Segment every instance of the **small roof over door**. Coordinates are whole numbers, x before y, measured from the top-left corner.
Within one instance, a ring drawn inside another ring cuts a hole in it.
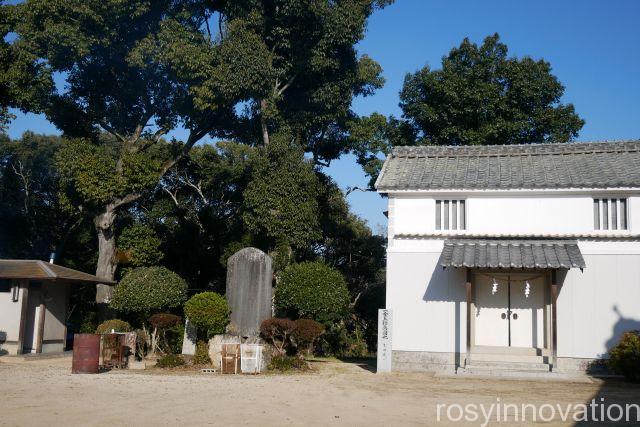
[[[85,283],[98,283],[111,284],[116,283],[110,280],[102,279],[93,275],[54,264],[47,263],[39,260],[16,260],[0,259],[0,279],[23,279],[43,281],[57,280],[61,281]]]
[[[529,240],[473,239],[450,239],[445,241],[443,250],[438,264],[444,267],[511,268],[554,269],[586,268],[586,264],[576,241]]]

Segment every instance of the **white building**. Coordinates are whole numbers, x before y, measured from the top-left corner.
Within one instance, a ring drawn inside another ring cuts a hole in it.
[[[640,141],[634,142],[550,144],[518,146],[428,147],[396,147],[386,161],[376,184],[378,192],[388,195],[388,243],[386,308],[393,311],[392,344],[392,370],[450,370],[462,368],[468,372],[499,369],[503,366],[525,370],[562,371],[586,370],[592,360],[603,358],[625,330],[640,329]]]

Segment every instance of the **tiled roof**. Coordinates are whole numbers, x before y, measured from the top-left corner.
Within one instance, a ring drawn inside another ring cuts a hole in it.
[[[536,241],[520,240],[521,241],[492,239],[480,240],[458,239],[445,240],[443,249],[438,264],[444,267],[510,268],[585,268],[586,265],[576,241],[548,241],[540,240]]]
[[[608,142],[485,146],[440,146],[396,147],[386,161],[376,184],[377,191],[384,192],[399,190],[475,189],[539,189],[640,187],[640,141]]]
[[[93,275],[57,265],[48,263],[38,260],[16,260],[0,259],[0,279],[13,279],[46,280],[57,280],[70,282],[93,283],[100,283],[111,284],[115,282],[109,280],[101,279]]]

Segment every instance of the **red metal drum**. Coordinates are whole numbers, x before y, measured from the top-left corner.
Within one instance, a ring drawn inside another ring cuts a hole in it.
[[[100,334],[75,334],[73,347],[72,370],[72,374],[80,374],[84,373],[91,374],[97,374],[99,369],[100,339]]]

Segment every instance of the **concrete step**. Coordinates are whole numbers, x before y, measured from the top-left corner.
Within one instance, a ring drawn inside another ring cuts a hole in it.
[[[536,371],[512,369],[475,369],[472,367],[466,367],[468,368],[459,369],[456,376],[462,376],[477,377],[481,378],[486,377],[510,378],[515,379],[531,379],[574,380],[584,380],[583,378],[570,375],[564,372],[554,371]]]
[[[472,363],[479,361],[506,362],[533,363],[549,363],[549,356],[524,355],[512,354],[486,353],[472,353],[471,356]]]
[[[472,358],[471,364],[466,366],[465,369],[480,370],[516,370],[521,371],[544,372],[550,372],[550,365],[545,363],[533,363],[511,362],[480,361],[474,360]]]
[[[486,346],[473,346],[470,351],[474,354],[503,354],[529,356],[550,356],[550,353],[548,349],[540,348],[516,347],[508,347]]]

